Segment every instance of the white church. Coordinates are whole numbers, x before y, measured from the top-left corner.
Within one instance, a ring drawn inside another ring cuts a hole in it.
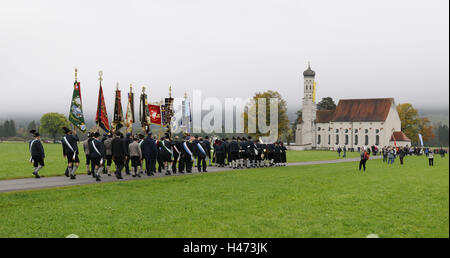
[[[335,149],[346,146],[347,149],[357,149],[363,147],[370,147],[374,145],[379,147],[390,146],[411,146],[411,141],[401,130],[401,123],[400,118],[397,112],[395,103],[393,98],[359,99],[340,99],[335,110],[318,110],[315,101],[315,73],[308,64],[308,69],[304,71],[304,91],[302,111],[302,118],[297,126],[296,137],[296,145],[300,146],[304,149]]]

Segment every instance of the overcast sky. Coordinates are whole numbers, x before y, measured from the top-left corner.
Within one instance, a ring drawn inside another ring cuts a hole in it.
[[[410,102],[419,107],[448,107],[449,81],[449,0],[328,1],[272,0],[222,0],[96,1],[2,0],[0,10],[0,117],[9,116],[11,112],[37,114],[48,112],[68,113],[74,77],[74,67],[78,68],[86,117],[94,115],[98,91],[98,71],[103,70],[104,78],[103,84],[108,111],[112,113],[116,81],[127,92],[131,82],[139,92],[142,86],[147,86],[150,101],[158,101],[167,94],[169,84],[173,86],[173,95],[181,97],[186,90],[190,95],[193,89],[201,89],[204,97],[250,97],[256,92],[270,89],[279,91],[287,101],[290,110],[300,109],[303,92],[303,73],[309,59],[316,74],[318,98],[330,96],[336,100],[344,98],[394,97],[397,103]]]

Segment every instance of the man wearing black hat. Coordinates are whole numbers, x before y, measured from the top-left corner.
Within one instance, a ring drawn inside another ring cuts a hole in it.
[[[193,153],[196,158],[197,156],[197,166],[198,172],[202,172],[202,168],[203,168],[203,172],[207,172],[206,169],[206,159],[207,155],[205,150],[200,141],[198,135],[195,135],[192,143],[193,145]]]
[[[107,132],[107,137],[103,142],[105,146],[106,158],[106,171],[104,171],[104,174],[108,173],[108,176],[111,176],[112,155],[112,144],[113,136],[111,132],[109,132],[108,134]]]
[[[132,137],[131,138],[131,133],[127,132],[129,133],[126,133],[126,137],[124,141],[125,145],[125,147],[127,151],[128,152],[129,150],[128,146],[134,141]],[[130,159],[127,159],[125,162],[125,171],[128,176],[130,173],[130,166],[129,168]],[[130,156],[129,153],[127,153],[128,158]]]
[[[211,162],[211,142],[209,140],[209,136],[205,136],[204,140],[203,141],[205,148],[205,150],[207,154],[208,163],[210,163],[207,165],[211,166],[212,165]]]
[[[274,147],[274,160],[275,166],[280,166],[281,158],[281,148],[279,142],[275,142]]]
[[[182,143],[181,158],[186,169],[187,174],[188,173],[192,173],[192,167],[194,159],[193,152],[193,145],[191,141],[190,140],[190,136],[186,136],[185,139],[186,140]]]
[[[121,133],[117,131],[114,138],[111,143],[112,157],[114,161],[116,168],[115,174],[117,179],[123,179],[122,174],[122,170],[124,167],[124,163],[127,158],[127,154],[128,152],[126,149],[124,140]]]
[[[142,153],[145,160],[146,166],[146,171],[148,176],[154,175],[156,171],[155,165],[156,163],[156,158],[157,154],[156,143],[154,139],[152,138],[152,134],[150,131],[147,136],[142,143]]]
[[[94,167],[94,176],[96,177],[96,181],[101,181],[100,178],[100,173],[99,171],[103,169],[103,167],[104,161],[106,157],[104,143],[99,140],[100,134],[97,132],[94,133],[94,138],[90,143],[89,147],[91,162],[93,163]]]
[[[182,174],[184,174],[185,167],[185,163],[183,157],[183,151],[184,145],[183,147],[184,141],[182,140],[178,140],[176,143],[176,147],[178,150],[180,155],[178,159],[178,171]]]
[[[216,164],[218,164],[219,167],[224,167],[225,165],[225,151],[224,139],[220,140],[217,140],[217,142],[215,146]]]
[[[39,133],[35,130],[31,130],[30,133],[34,135],[34,139],[29,142],[29,146],[30,156],[31,154],[30,162],[32,162],[34,166],[34,170],[32,173],[36,178],[40,178],[40,176],[38,173],[41,168],[45,166],[44,161],[45,155],[43,146],[40,140],[41,138]]]
[[[177,164],[180,158],[181,153],[179,148],[180,144],[179,137],[177,136],[175,136],[175,140],[171,142],[172,147],[173,151],[173,157],[172,168],[172,172],[175,173],[177,172]],[[181,171],[180,167],[179,170],[180,171]]]
[[[142,134],[138,134],[138,143],[141,150],[142,155],[141,156],[141,167],[140,174],[143,174],[144,169],[144,165],[145,161],[144,163],[143,147],[144,137],[146,137]]]
[[[172,161],[173,154],[173,150],[172,145],[170,141],[170,137],[167,133],[162,139],[160,143],[160,149],[161,147],[160,154],[160,159],[163,164],[165,175],[170,175],[169,166],[171,166],[170,162]]]
[[[287,162],[286,164],[287,160],[286,156],[287,148],[284,146],[283,142],[280,142],[281,156],[280,160],[283,166],[286,166]],[[344,147],[345,149],[345,146]]]
[[[91,163],[90,160],[89,143],[92,139],[92,135],[89,131],[87,134],[87,138],[84,142],[83,140],[83,148],[85,153],[86,159],[86,165],[87,173],[89,176],[92,172],[93,174],[93,167],[91,170],[90,167]]]
[[[239,145],[235,137],[232,137],[232,140],[229,145],[229,152],[231,163],[231,167],[234,169],[236,169],[238,164],[237,164],[239,152]]]
[[[140,173],[141,171],[141,167],[142,153],[141,149],[139,145],[139,138],[135,137],[133,142],[128,145],[129,160],[131,160],[132,167],[134,170],[133,178],[134,177],[141,177]]]
[[[66,176],[70,175],[70,179],[76,179],[75,173],[79,165],[78,148],[77,142],[80,140],[76,134],[76,130],[74,133],[76,135],[73,135],[71,130],[66,127],[61,128],[64,130],[65,136],[61,139],[63,150],[63,156],[68,159],[67,160],[67,172]]]
[[[161,143],[164,139],[165,138],[161,137],[160,140],[156,141],[157,151],[157,155],[156,159],[158,163],[158,172],[161,173],[164,167],[164,162],[162,160],[162,148],[163,150]]]

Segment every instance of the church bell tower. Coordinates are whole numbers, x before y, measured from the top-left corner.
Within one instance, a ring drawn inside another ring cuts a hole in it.
[[[315,128],[314,123],[316,119],[316,109],[317,111],[315,100],[315,72],[311,68],[308,62],[308,68],[303,72],[304,82],[304,95],[302,101],[302,119],[301,123],[297,126],[296,139],[296,144],[301,145],[307,145],[314,146],[314,142],[315,136],[314,132]]]

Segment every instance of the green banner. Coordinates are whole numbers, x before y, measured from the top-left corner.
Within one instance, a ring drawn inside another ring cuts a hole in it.
[[[69,120],[74,126],[78,128],[83,132],[85,132],[87,128],[85,122],[82,108],[82,104],[80,87],[80,83],[76,81],[75,80],[71,105],[70,108],[69,116]]]

